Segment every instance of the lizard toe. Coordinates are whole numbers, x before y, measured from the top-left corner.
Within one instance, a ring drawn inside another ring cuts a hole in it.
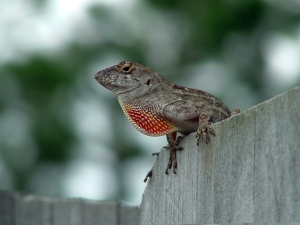
[[[177,158],[175,157],[173,165],[173,173],[176,174],[177,174]]]
[[[144,180],[145,184],[147,182],[148,178],[152,177],[153,169],[153,167],[146,175],[145,179]]]
[[[155,152],[157,153],[152,153],[152,156],[158,156],[160,152]]]
[[[200,126],[198,129],[195,137],[196,137],[197,141],[197,145],[198,147],[200,145],[200,141],[202,141],[207,144],[209,143],[209,138],[208,133],[213,134],[211,135],[215,136],[215,133],[212,127],[211,128],[212,123],[208,122],[207,123],[200,128]]]

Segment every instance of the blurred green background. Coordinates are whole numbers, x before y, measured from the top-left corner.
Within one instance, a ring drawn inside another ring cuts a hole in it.
[[[146,136],[140,133],[131,126],[123,114],[115,96],[96,82],[93,77],[97,71],[118,63],[122,60],[129,60],[149,67],[175,83],[209,92],[221,99],[231,109],[238,108],[243,111],[257,104],[300,84],[300,0],[185,0],[87,0],[46,0],[40,1],[2,0],[0,4],[0,148],[0,189],[16,190],[57,197],[81,197],[104,200],[120,200],[139,205],[144,187],[143,178],[156,160],[151,155],[167,143],[164,137],[155,138]]]

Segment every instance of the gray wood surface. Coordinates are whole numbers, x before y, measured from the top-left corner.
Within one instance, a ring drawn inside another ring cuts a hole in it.
[[[229,119],[213,125],[217,137],[211,137],[208,145],[202,143],[197,148],[195,138],[195,133],[186,136],[180,144],[186,149],[177,153],[178,159],[178,174],[165,175],[164,171],[167,165],[169,153],[163,148],[154,166],[153,176],[148,183],[144,193],[141,205],[141,225],[164,224],[216,224],[241,223],[270,224],[278,223],[285,224],[289,222],[300,222],[300,86],[287,92]]]
[[[0,225],[130,225],[139,225],[139,208],[137,207],[127,206],[123,204],[115,202],[105,203],[97,201],[78,199],[57,199],[51,198],[28,194],[21,194],[4,191],[0,191]]]

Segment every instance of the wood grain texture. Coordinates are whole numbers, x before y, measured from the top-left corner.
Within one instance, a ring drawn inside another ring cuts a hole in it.
[[[111,202],[105,203],[97,201],[78,199],[57,199],[51,198],[28,194],[21,194],[4,191],[0,191],[0,224],[3,225],[129,225],[139,225],[139,208],[135,207],[127,206],[123,204],[115,202]]]
[[[142,199],[141,208],[141,225],[160,224],[185,224],[250,223],[273,223],[300,222],[300,86],[256,106],[238,115],[213,125],[217,137],[211,137],[208,145],[201,143],[199,147],[196,146],[195,133],[186,136],[180,144],[186,149],[177,153],[178,163],[178,174],[164,174],[168,159],[169,151],[162,149],[153,170],[153,177],[149,180]]]

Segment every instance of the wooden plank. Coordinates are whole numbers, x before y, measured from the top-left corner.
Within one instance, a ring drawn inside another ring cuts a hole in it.
[[[51,224],[52,210],[51,204],[49,204],[49,202],[47,198],[36,198],[36,196],[30,195],[16,195],[14,199],[14,206],[12,210],[16,225],[27,225],[44,224],[46,225]]]
[[[256,132],[257,136],[256,140],[255,163],[255,183],[254,187],[255,221],[288,222],[300,222],[300,91],[300,87],[287,92],[283,95],[278,96],[274,100],[266,102],[264,105],[260,105],[256,108],[257,114],[262,114],[266,117],[256,116],[256,123],[260,125],[256,127]]]
[[[118,225],[129,225],[136,224],[134,225],[140,224],[140,209],[137,207],[123,207],[120,203],[119,210],[119,220]]]
[[[14,210],[14,196],[9,194],[8,195],[6,191],[0,191],[0,224],[9,224],[7,225],[13,224],[17,224],[15,223]]]
[[[130,206],[116,202],[104,202],[80,199],[59,199],[51,198],[28,194],[22,194],[5,191],[0,191],[0,224],[7,225],[73,225],[119,225],[126,224],[139,225],[139,208]]]
[[[300,109],[300,86],[287,92],[229,119],[213,125],[217,137],[211,137],[211,141],[208,145],[202,144],[197,148],[195,140],[195,133],[186,136],[180,144],[186,149],[177,153],[178,159],[178,174],[165,175],[164,171],[167,165],[169,153],[163,148],[154,167],[153,176],[148,183],[144,193],[141,205],[141,225],[160,224],[207,224],[283,222],[300,222]]]

